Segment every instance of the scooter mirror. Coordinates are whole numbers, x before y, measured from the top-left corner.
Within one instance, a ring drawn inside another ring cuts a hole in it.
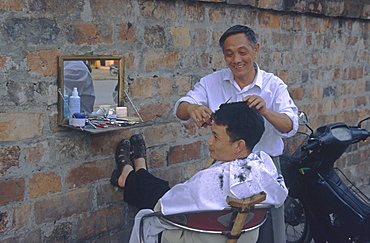
[[[307,115],[303,112],[299,112],[298,115],[299,119],[298,123],[299,121],[299,125],[307,125],[308,123],[308,119]]]

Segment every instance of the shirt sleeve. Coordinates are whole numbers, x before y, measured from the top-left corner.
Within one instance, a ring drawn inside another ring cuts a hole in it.
[[[283,83],[281,84],[280,84],[275,95],[275,101],[273,107],[273,111],[277,112],[281,114],[286,114],[291,120],[293,124],[293,126],[292,130],[286,133],[287,132],[283,132],[276,130],[278,129],[274,129],[276,133],[282,137],[290,137],[294,135],[297,131],[299,127],[298,120],[298,109],[296,105],[294,103],[288,92],[287,87],[288,86]]]
[[[176,113],[179,106],[181,102],[188,102],[189,104],[193,104],[204,105],[208,107],[207,94],[207,92],[205,86],[205,80],[203,77],[200,81],[195,84],[194,89],[188,92],[185,96],[181,98],[175,103],[174,110],[174,114],[176,117]]]

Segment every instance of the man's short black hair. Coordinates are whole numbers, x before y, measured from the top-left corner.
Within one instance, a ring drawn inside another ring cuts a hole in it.
[[[227,37],[229,37],[229,36],[241,33],[244,33],[247,37],[253,49],[257,42],[258,42],[257,39],[255,32],[250,28],[246,26],[240,25],[236,25],[231,27],[220,37],[219,44],[222,49],[224,48],[224,43]]]
[[[226,131],[229,136],[230,136],[231,140],[230,142],[234,142],[239,140],[243,140],[247,143],[247,148],[252,152],[255,145],[260,141],[261,137],[265,130],[263,117],[261,116],[255,108],[250,108],[245,101],[237,102],[222,104],[218,110],[213,114],[212,118],[215,123],[222,126],[227,126]]]

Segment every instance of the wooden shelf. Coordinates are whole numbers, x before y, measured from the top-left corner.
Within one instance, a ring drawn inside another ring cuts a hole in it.
[[[70,129],[93,134],[97,134],[111,132],[122,130],[129,129],[146,126],[150,126],[154,123],[150,122],[140,122],[135,124],[126,126],[118,126],[108,125],[108,127],[104,128],[99,127],[95,128],[94,128],[90,125],[86,125],[83,127],[77,127],[69,125],[62,125],[62,127],[65,127]]]

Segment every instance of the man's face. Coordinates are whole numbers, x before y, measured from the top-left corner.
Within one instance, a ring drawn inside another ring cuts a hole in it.
[[[214,159],[221,161],[229,161],[233,160],[237,158],[237,154],[236,153],[238,148],[237,141],[235,142],[231,142],[231,137],[227,134],[226,130],[227,126],[222,126],[218,125],[214,122],[212,125],[212,133],[210,137],[207,141],[207,142],[209,146],[210,156]]]
[[[230,68],[234,75],[235,81],[244,80],[245,78],[254,80],[255,71],[254,68],[254,62],[258,55],[259,47],[258,43],[252,48],[247,36],[243,33],[238,34],[232,35],[226,38],[224,45],[223,51],[225,60],[228,67]]]

